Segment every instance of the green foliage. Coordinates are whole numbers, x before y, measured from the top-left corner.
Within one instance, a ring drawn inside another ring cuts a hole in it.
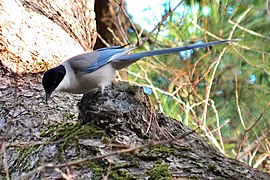
[[[227,45],[220,45],[209,48],[203,48],[176,55],[169,55],[146,59],[137,63],[129,68],[128,80],[152,88],[151,99],[160,110],[191,127],[201,126],[203,134],[223,153],[242,160],[251,165],[257,166],[263,155],[269,153],[269,140],[270,114],[268,110],[270,70],[269,62],[270,49],[268,45],[270,38],[269,24],[270,20],[265,1],[247,0],[238,1],[230,0],[219,1],[207,0],[188,0],[183,6],[184,12],[173,12],[167,20],[155,33],[152,38],[156,40],[156,44],[144,44],[145,50],[184,45],[196,42],[215,41],[213,40],[241,38],[238,43]]]

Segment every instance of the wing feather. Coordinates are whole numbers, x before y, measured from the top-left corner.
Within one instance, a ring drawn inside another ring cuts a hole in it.
[[[75,56],[67,60],[73,69],[75,73],[90,73],[98,69],[112,61],[130,52],[134,48],[105,48],[105,49],[82,54]]]

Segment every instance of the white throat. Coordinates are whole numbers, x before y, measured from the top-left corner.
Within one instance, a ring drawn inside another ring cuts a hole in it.
[[[63,79],[58,86],[57,85],[56,91],[60,91],[65,92],[76,94],[84,94],[89,92],[97,88],[100,88],[102,92],[106,86],[111,84],[114,78],[115,72],[115,70],[110,63],[91,73],[81,73],[79,72],[75,74],[74,70],[73,70],[68,62],[66,62],[62,63],[62,64],[66,70],[66,74]]]

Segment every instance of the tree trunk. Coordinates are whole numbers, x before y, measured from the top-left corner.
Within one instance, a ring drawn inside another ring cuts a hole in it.
[[[92,49],[96,38],[96,29],[94,7],[94,0],[57,1],[45,0],[17,0],[0,0],[0,14],[1,18],[0,25],[0,34],[1,52],[0,61],[2,65],[16,73],[38,72],[46,70],[49,67],[54,66],[67,59],[67,58]]]
[[[95,3],[96,22],[97,24],[97,32],[99,33],[99,37],[97,39],[94,49],[105,47],[108,45],[112,46],[125,44],[127,39],[126,38],[128,30],[129,24],[128,26],[129,22],[126,19],[123,13],[123,10],[126,10],[126,5],[125,1],[120,1],[122,2],[121,6],[116,3],[115,1],[101,0],[96,0]]]

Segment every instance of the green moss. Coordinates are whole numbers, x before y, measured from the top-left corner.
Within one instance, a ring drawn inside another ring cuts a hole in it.
[[[19,154],[15,161],[13,166],[10,170],[12,171],[10,172],[15,172],[19,169],[27,171],[28,169],[29,171],[29,167],[32,162],[30,157],[33,155],[33,151],[36,151],[39,146],[37,145],[31,145],[33,146],[25,147],[19,147],[14,149],[19,153]]]
[[[56,141],[61,140],[64,142],[59,143],[58,152],[59,153],[63,152],[69,148],[74,148],[74,146],[77,153],[78,154],[82,154],[80,153],[81,149],[80,146],[81,146],[78,141],[80,139],[98,138],[104,140],[102,141],[107,141],[105,140],[109,138],[108,137],[105,132],[101,129],[95,126],[90,124],[88,124],[72,123],[68,122],[64,124],[58,124],[52,125],[45,131],[40,134],[40,136],[44,137],[48,137],[50,141]],[[87,151],[92,153],[96,151],[93,150],[91,151]],[[88,147],[91,148],[95,148],[93,147]]]
[[[177,151],[175,149],[167,147],[168,146],[162,145],[158,145],[160,146],[155,146],[151,147],[149,153],[161,154],[166,155],[176,155],[177,153]]]
[[[175,148],[179,149],[177,150],[186,151],[190,151],[190,148],[187,146],[179,146]]]
[[[55,140],[71,138],[80,138],[99,137],[107,137],[106,133],[104,131],[97,127],[93,125],[89,124],[85,124],[83,125],[79,123],[73,123],[67,122],[69,123],[62,124],[58,124],[52,125],[45,131],[40,134],[41,137],[50,137],[50,140]]]
[[[164,145],[161,145],[157,146],[153,146],[149,148],[149,151],[145,152],[144,150],[142,153],[138,153],[137,156],[142,159],[151,160],[157,160],[157,159],[166,157],[170,155],[178,155],[178,151],[175,149],[168,147]]]
[[[118,169],[118,170],[111,171],[110,174],[110,178],[120,180],[134,180],[138,179],[136,177],[136,175],[133,175],[131,174],[127,171],[126,170],[122,170]]]
[[[69,113],[71,112],[67,112],[62,115],[66,118],[64,119],[71,119],[75,118],[77,114]]]
[[[161,180],[170,180],[172,179],[172,175],[168,167],[168,165],[160,161],[157,161],[151,170],[147,172],[147,175],[151,177],[148,179],[158,180],[156,179]]]
[[[119,164],[114,165],[112,168],[112,170],[117,170],[123,168],[138,167],[138,162],[136,161],[130,161],[132,162],[127,162]]]
[[[207,164],[207,166],[210,172],[211,171],[212,171],[216,169],[216,168],[215,164],[211,163]]]
[[[104,172],[104,168],[101,164],[100,162],[96,161],[92,161],[88,162],[88,165],[87,165],[89,169],[93,172],[93,177],[91,178],[96,179],[99,180],[97,179],[102,179],[102,176]]]

